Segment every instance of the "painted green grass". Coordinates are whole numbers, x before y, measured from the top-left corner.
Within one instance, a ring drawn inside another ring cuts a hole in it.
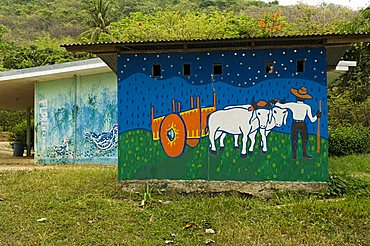
[[[252,198],[229,194],[214,195],[200,194],[177,194],[152,192],[153,202],[144,208],[138,207],[143,195],[131,194],[122,192],[117,181],[117,168],[113,166],[91,166],[87,165],[75,166],[57,166],[53,169],[47,170],[7,172],[0,172],[0,245],[163,245],[166,239],[174,240],[173,245],[204,245],[207,239],[215,240],[215,245],[368,245],[370,241],[369,233],[370,229],[370,182],[362,182],[358,175],[353,176],[351,170],[355,170],[355,174],[367,172],[370,161],[370,155],[339,158],[332,159],[329,166],[340,165],[342,169],[349,170],[346,175],[355,177],[346,183],[349,188],[340,196],[329,197],[326,193],[316,194],[307,194],[303,192],[277,194],[269,199]],[[207,227],[213,228],[217,232],[213,235],[204,234]],[[185,224],[189,221],[195,223],[196,227],[184,229]],[[359,159],[354,163],[348,163],[348,159]],[[40,218],[46,218],[46,222],[36,222]],[[360,182],[361,186],[351,186]],[[177,234],[173,239],[171,233]]]
[[[151,132],[143,130],[137,130],[120,134],[119,139],[119,158],[120,162],[119,169],[119,179],[175,179],[190,180],[194,179],[215,180],[256,181],[264,181],[268,180],[275,181],[328,181],[327,152],[327,140],[321,139],[321,153],[316,153],[316,136],[310,136],[309,143],[309,154],[314,155],[313,160],[302,158],[302,151],[300,140],[298,144],[297,160],[292,159],[290,135],[276,132],[270,133],[268,140],[268,152],[264,155],[259,148],[260,138],[257,134],[256,142],[253,154],[249,155],[245,158],[240,158],[240,150],[236,151],[233,147],[233,140],[232,136],[227,136],[225,140],[225,151],[218,151],[217,155],[212,155],[208,150],[209,142],[208,138],[203,138],[198,146],[195,148],[186,147],[184,153],[180,156],[176,158],[170,158],[165,154],[159,141],[153,141],[151,137]]]

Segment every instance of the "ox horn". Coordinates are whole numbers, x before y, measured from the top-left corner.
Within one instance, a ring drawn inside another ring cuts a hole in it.
[[[255,101],[254,96],[252,99],[252,106],[255,110],[256,108],[257,110],[258,106]]]
[[[268,108],[270,107],[271,102],[269,101],[267,102],[265,107]]]

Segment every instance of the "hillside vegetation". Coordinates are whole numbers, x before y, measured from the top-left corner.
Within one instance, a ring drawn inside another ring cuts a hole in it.
[[[302,4],[286,7],[278,5],[278,1],[268,3],[252,0],[171,0],[155,1],[151,0],[139,1],[117,0],[103,0],[102,4],[109,4],[107,18],[111,23],[129,24],[137,20],[143,21],[154,20],[160,21],[160,18],[168,18],[169,13],[176,14],[178,18],[184,16],[199,18],[206,21],[225,18],[230,20],[229,24],[238,24],[237,18],[249,17],[252,26],[258,27],[257,20],[266,18],[266,15],[273,13],[280,13],[284,21],[290,25],[284,31],[297,33],[308,32],[326,32],[333,31],[338,24],[352,19],[359,14],[347,8],[332,4],[314,7]],[[91,0],[78,0],[74,1],[60,0],[49,1],[45,0],[2,0],[0,4],[0,24],[5,27],[4,37],[6,41],[28,42],[47,36],[59,39],[71,37],[77,40],[78,35],[91,28],[90,21],[95,2]],[[190,23],[197,24],[195,18],[189,18],[184,24]],[[179,19],[173,21],[183,21]]]
[[[0,4],[0,50],[5,54],[0,59],[0,70],[16,69],[51,64],[80,59],[86,59],[87,55],[68,54],[58,46],[64,43],[85,42],[143,40],[205,38],[219,38],[282,35],[342,32],[350,30],[362,31],[369,30],[368,25],[362,25],[368,17],[356,11],[334,4],[315,6],[300,4],[292,6],[280,6],[277,1],[269,3],[253,0],[171,0],[155,1],[151,0],[139,1],[117,0],[53,0],[2,0]]]
[[[370,32],[370,7],[360,11],[354,11],[348,8],[333,4],[323,4],[316,6],[301,4],[290,6],[280,6],[278,1],[267,3],[256,0],[164,0],[160,1],[148,0],[140,1],[118,0],[1,0],[0,6],[0,71],[46,65],[90,58],[91,54],[71,54],[59,47],[63,43],[125,41],[175,39],[256,37],[261,36],[343,33]],[[369,80],[370,68],[370,44],[361,43],[351,46],[344,59],[358,61],[356,67],[329,85],[329,98],[330,130],[338,125],[355,127],[362,124],[365,130],[370,128],[370,84]],[[339,142],[343,142],[343,138],[352,138],[352,129],[347,127],[346,134],[330,134]],[[6,130],[12,126],[11,122],[7,125],[1,125]],[[0,119],[0,123],[8,121]],[[366,131],[363,136],[370,135]]]

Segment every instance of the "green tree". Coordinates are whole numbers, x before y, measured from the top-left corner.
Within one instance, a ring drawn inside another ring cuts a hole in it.
[[[109,29],[109,38],[101,38],[100,41],[122,40],[123,41],[132,40],[136,41],[143,40],[167,40],[171,39],[175,40],[224,38],[243,37],[253,36],[256,29],[256,20],[246,16],[237,17],[232,12],[220,11],[214,11],[210,13],[201,13],[193,11],[167,10],[155,12],[151,15],[139,12],[133,13],[118,22],[112,23]]]
[[[92,9],[88,11],[89,13],[89,19],[87,20],[87,24],[89,28],[89,29],[81,34],[82,40],[85,41],[92,42],[96,42],[99,40],[100,36],[107,36],[108,32],[108,28],[111,22],[110,17],[110,4],[108,1],[104,0],[95,0],[94,5]]]
[[[13,69],[20,69],[38,66],[42,66],[55,64],[88,58],[88,55],[83,53],[77,54],[70,53],[60,49],[46,48],[40,48],[34,45],[28,47],[14,46],[10,49],[6,51],[3,57],[2,64],[3,68],[8,70]]]
[[[343,124],[349,124],[358,123],[370,128],[370,81],[369,77],[370,73],[370,43],[358,43],[351,46],[343,57],[344,60],[357,61],[357,66],[352,68],[348,72],[341,76],[335,81],[329,85],[329,108],[330,118],[332,125]],[[352,21],[347,21],[340,27],[342,32],[368,32],[370,31],[370,7],[369,7],[361,11],[358,16]]]
[[[282,32],[282,31],[285,26],[285,21],[279,12],[272,14],[265,14],[262,19],[258,20],[258,26],[260,27],[259,32],[259,36],[270,36],[277,35]]]
[[[26,112],[22,111],[16,111],[0,110],[0,131],[8,131],[12,129],[15,125],[25,119],[26,115]]]
[[[348,8],[342,6],[331,4],[322,4],[319,6],[312,6],[304,4],[299,4],[292,7],[292,12],[289,18],[287,18],[288,24],[285,33],[289,35],[316,34],[321,34],[334,33],[341,32],[341,26],[345,23],[352,20],[355,16],[355,12]]]

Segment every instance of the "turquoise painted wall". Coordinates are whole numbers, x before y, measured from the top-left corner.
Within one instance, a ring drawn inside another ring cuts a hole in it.
[[[96,75],[76,77],[66,79],[44,82],[37,82],[35,86],[35,158],[38,163],[95,163],[102,164],[117,163],[118,128],[117,121],[117,81],[115,73],[105,73]]]

